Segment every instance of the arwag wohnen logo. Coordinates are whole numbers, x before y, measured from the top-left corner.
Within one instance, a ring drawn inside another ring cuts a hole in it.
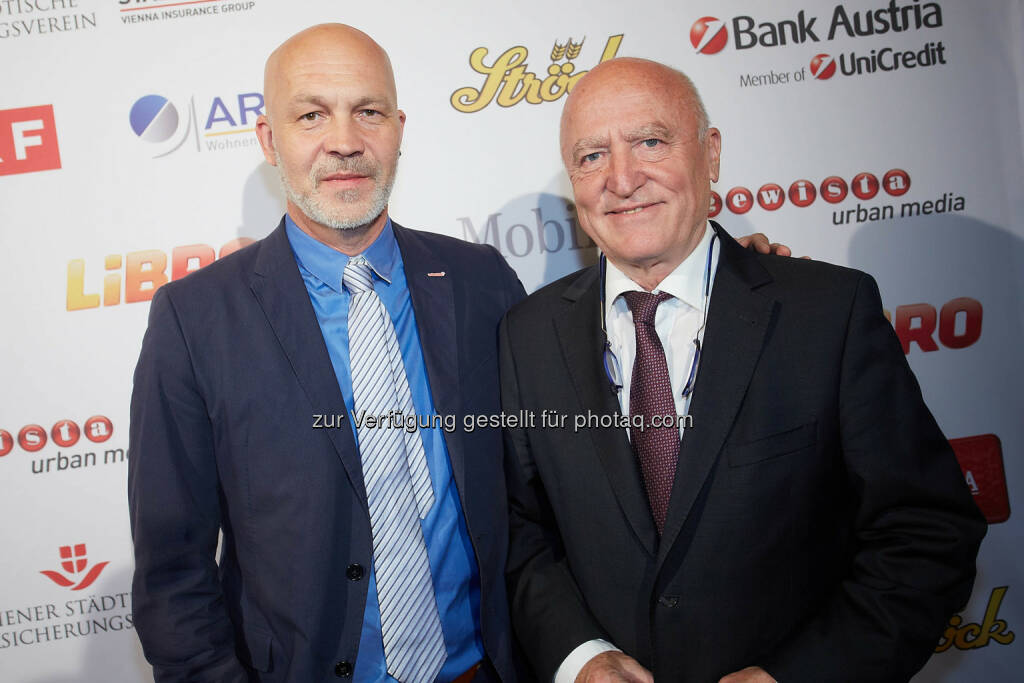
[[[90,569],[88,565],[86,544],[81,543],[75,545],[59,546],[60,568],[72,577],[70,578],[60,571],[46,570],[40,570],[42,574],[59,586],[75,591],[84,589],[92,585],[109,562],[105,561],[94,564]]]

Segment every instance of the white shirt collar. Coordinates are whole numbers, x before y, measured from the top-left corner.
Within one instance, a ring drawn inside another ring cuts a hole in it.
[[[696,248],[670,273],[658,285],[654,293],[665,292],[703,313],[705,300],[704,293],[704,280],[706,271],[708,253],[714,231],[710,224],[706,223],[704,233]],[[612,307],[619,296],[628,291],[646,291],[643,287],[632,280],[609,260],[607,264],[605,291],[605,317],[611,317]]]

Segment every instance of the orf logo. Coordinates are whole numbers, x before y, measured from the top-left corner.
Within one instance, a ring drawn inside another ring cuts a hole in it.
[[[825,80],[829,79],[835,74],[836,68],[836,64],[834,58],[827,54],[821,53],[812,58],[810,65],[811,72],[815,79],[820,80]]]
[[[0,176],[61,168],[58,143],[52,104],[8,110],[0,110]]]
[[[187,112],[187,120],[183,126],[178,110],[173,103],[163,96],[152,94],[141,97],[133,105],[129,113],[129,123],[134,133],[141,139],[149,143],[160,145],[158,153],[154,154],[154,158],[165,156],[179,149],[186,141],[195,124],[194,111]],[[179,139],[173,139],[183,127],[184,129]],[[195,110],[190,101],[190,107]]]
[[[60,546],[59,551],[61,568],[73,577],[68,579],[63,573],[44,569],[40,572],[59,586],[76,590],[81,590],[91,585],[110,562],[105,561],[94,565],[85,573],[88,563],[86,556],[86,545],[83,543],[72,546]]]
[[[724,48],[728,40],[728,34],[724,22],[714,17],[701,17],[692,25],[690,33],[690,41],[698,54],[715,54]]]

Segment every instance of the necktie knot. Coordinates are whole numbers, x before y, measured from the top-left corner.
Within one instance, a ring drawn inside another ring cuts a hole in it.
[[[648,325],[654,325],[656,311],[660,303],[672,297],[672,295],[665,292],[662,292],[656,295],[651,293],[639,291],[630,291],[623,294],[629,308],[633,316],[634,324],[640,323]]]
[[[369,291],[373,291],[373,284],[371,270],[368,263],[365,260],[353,258],[348,261],[343,273],[343,283],[350,293],[354,295]]]

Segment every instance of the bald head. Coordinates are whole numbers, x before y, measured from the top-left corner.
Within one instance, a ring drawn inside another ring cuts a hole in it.
[[[352,65],[357,69],[378,71],[393,105],[397,106],[397,97],[392,66],[387,53],[371,37],[355,28],[344,24],[332,23],[312,26],[290,37],[270,54],[266,62],[264,77],[264,96],[268,118],[273,122],[275,105],[280,103],[283,93],[292,93],[311,75],[315,74],[319,67],[344,63]]]
[[[566,130],[581,109],[599,106],[603,98],[615,97],[627,88],[646,90],[650,95],[689,111],[695,118],[697,138],[703,143],[709,128],[709,120],[705,107],[693,82],[681,71],[651,60],[638,58],[622,57],[603,62],[591,70],[578,81],[568,96],[562,112],[560,129],[561,145],[564,161],[566,152]]]

